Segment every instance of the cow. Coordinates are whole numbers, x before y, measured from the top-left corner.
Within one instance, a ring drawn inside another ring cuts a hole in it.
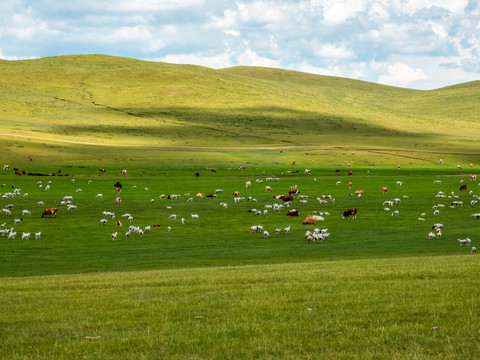
[[[239,191],[235,191],[232,193],[234,197],[239,197],[240,196],[240,192]]]
[[[287,212],[286,215],[289,216],[299,216],[299,211],[297,210],[291,210]]]
[[[382,190],[382,194],[386,194],[388,191],[389,190],[388,187],[382,187],[381,192]]]
[[[56,218],[57,214],[57,208],[46,208],[44,212],[42,213],[41,218],[44,218],[42,217],[49,215],[47,216],[51,216],[54,215]]]
[[[357,209],[356,208],[354,209],[346,209],[343,214],[342,217],[342,219],[348,219],[351,215],[353,219],[357,219],[356,218]]]
[[[461,184],[460,187],[460,191],[465,190],[466,192],[467,188],[467,184]]]
[[[315,222],[316,221],[312,218],[307,218],[303,220],[302,223],[304,225],[310,224],[314,224]]]
[[[101,173],[106,173],[106,169],[102,168],[100,168],[97,170]]]
[[[127,174],[127,170],[125,169],[124,169],[120,171],[120,175],[126,175]]]
[[[289,196],[282,195],[279,199],[283,200],[284,202],[293,201],[293,195],[287,195]]]

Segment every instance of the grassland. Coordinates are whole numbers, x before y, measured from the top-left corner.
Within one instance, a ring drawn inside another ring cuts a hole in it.
[[[476,246],[479,220],[470,215],[479,209],[469,206],[480,190],[471,178],[479,161],[477,106],[480,94],[478,82],[430,91],[413,91],[349,80],[261,68],[208,69],[101,56],[72,56],[0,63],[0,161],[31,173],[74,174],[70,176],[17,176],[12,170],[0,172],[1,194],[21,188],[21,196],[0,200],[3,207],[12,203],[12,217],[0,215],[0,221],[18,232],[16,239],[0,238],[0,303],[2,310],[0,333],[0,358],[11,359],[451,359],[479,357],[478,329],[479,264],[470,247],[460,246],[456,239],[469,237]],[[299,219],[273,213],[267,206],[277,201],[272,196],[286,192],[295,185],[309,201],[291,204],[302,213]],[[329,212],[315,227],[328,228],[331,237],[320,244],[307,244],[302,219],[313,212]],[[125,237],[128,221],[118,228],[112,219],[100,226],[104,210],[132,214],[134,226],[159,225],[143,236]],[[443,237],[432,241],[426,236],[435,222],[444,223]],[[270,239],[248,232],[251,225],[262,224],[270,233]],[[358,208],[357,220],[341,220],[344,208]],[[39,218],[44,208],[58,206],[58,218]],[[122,182],[122,204],[116,207],[114,182]],[[64,196],[73,196],[74,211],[58,205]],[[231,192],[238,191],[250,201],[235,203]],[[327,193],[336,199],[320,205],[316,199]],[[386,211],[382,202],[396,198],[401,201]],[[211,194],[223,189],[214,199],[195,197],[197,193]],[[275,229],[291,226],[291,233],[274,235]],[[454,193],[465,205],[451,208]],[[168,200],[160,195],[181,194],[180,200]],[[252,209],[268,210],[268,214],[253,216]],[[22,232],[31,232],[31,240],[21,240]],[[21,216],[22,209],[31,209],[33,216]],[[351,195],[358,189],[366,190],[362,197]],[[434,216],[432,207],[439,204],[440,215]],[[384,196],[379,189],[385,185],[391,190]],[[459,191],[461,181],[468,186],[467,192]],[[118,231],[118,240],[111,241],[111,233]],[[264,185],[273,186],[273,193],[265,192]],[[441,190],[451,198],[435,197]],[[178,220],[167,219],[174,212]],[[118,175],[125,167],[129,174]],[[245,189],[248,179],[254,186]],[[41,230],[41,239],[33,238]]]
[[[480,130],[477,111],[480,99],[479,82],[474,82],[431,91],[416,91],[385,86],[359,81],[265,68],[235,68],[214,70],[202,67],[149,62],[97,55],[85,56],[66,56],[23,61],[0,61],[1,137],[11,152],[3,156],[8,161],[12,153],[30,156],[49,156],[53,150],[62,158],[76,161],[85,157],[111,159],[113,154],[121,153],[119,145],[135,158],[151,154],[150,159],[161,157],[167,161],[180,148],[200,146],[208,159],[217,158],[216,149],[249,149],[261,147],[287,148],[293,146],[300,153],[322,151],[328,164],[336,161],[338,150],[365,152],[367,164],[389,163],[389,159],[366,151],[374,149],[385,151],[402,162],[431,164],[441,158],[450,163],[476,163]],[[85,149],[74,142],[93,143],[99,146],[93,151]],[[244,154],[261,164],[263,160],[253,150]],[[228,156],[223,161],[236,161],[243,153],[235,158]],[[402,156],[404,152],[414,153],[412,158]]]

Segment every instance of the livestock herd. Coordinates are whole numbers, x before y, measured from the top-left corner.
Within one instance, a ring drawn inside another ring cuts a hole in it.
[[[176,193],[167,195],[163,194],[158,195],[158,199],[182,201],[185,197],[187,202],[193,202],[195,198],[221,198],[219,205],[226,209],[233,203],[242,203],[249,204],[243,207],[256,217],[269,215],[270,209],[273,214],[284,214],[294,219],[300,216],[300,207],[306,208],[309,198],[316,198],[316,207],[328,203],[332,209],[336,200],[332,195],[327,194],[311,197],[297,189],[297,185],[262,185],[266,181],[276,182],[281,179],[276,176],[272,176],[245,181],[245,196],[238,190],[233,191],[231,198],[224,194],[222,189],[218,189],[210,194],[198,193],[194,197],[187,192],[183,195]],[[2,201],[11,203],[3,205],[0,214],[4,216],[5,220],[1,225],[0,235],[14,240],[16,235],[15,225],[32,215],[32,211],[28,209],[22,209],[21,214],[22,218],[14,218],[14,200],[20,197],[27,198],[29,195],[14,187],[12,191],[1,193]],[[270,238],[270,232],[278,236],[282,233],[290,234],[292,226],[298,228],[322,222],[331,214],[327,211],[316,211],[310,207],[305,217],[301,221],[290,224],[285,227],[274,227],[265,230],[263,225],[253,225],[248,229],[251,234],[260,233],[264,239]],[[129,223],[128,229],[123,231],[125,240],[136,234],[141,237],[151,232],[152,227],[160,227],[159,223],[142,226],[133,224],[134,218],[129,212],[124,212],[120,217]],[[45,208],[39,217],[52,217],[57,218],[58,209],[63,208],[69,211],[77,211],[77,205],[73,204],[73,195],[64,195],[54,207]],[[99,220],[100,225],[105,225],[111,220],[118,228],[107,237],[114,242],[119,238],[120,229],[123,225],[121,220],[117,220],[115,211],[105,210]],[[304,236],[308,243],[319,243],[329,238],[330,234],[327,228],[307,229]],[[446,199],[452,208],[463,206],[463,201],[451,190],[448,195],[443,191],[437,191],[436,199]],[[357,220],[357,208],[352,207],[344,210],[335,209],[341,219],[348,220]],[[383,210],[387,211],[409,197],[405,195],[400,198],[387,199],[382,202]],[[441,238],[443,225],[436,222],[432,227],[432,231],[428,233],[428,239],[432,240]],[[114,184],[115,192],[115,206],[119,208],[123,207],[121,194],[122,186],[118,181]],[[257,198],[260,193],[259,188],[263,189],[261,201],[263,205],[263,210],[249,206],[260,202],[248,191],[256,187]],[[169,225],[165,227],[169,233],[177,220],[177,214],[171,212],[166,219],[161,219]],[[460,245],[471,246],[472,253],[476,253],[476,249],[469,237],[456,239]],[[437,200],[432,207],[433,216],[439,216],[441,208],[447,205]],[[48,192],[52,183],[51,179],[46,185],[41,181],[37,181],[36,185]],[[368,196],[363,188],[347,195],[357,197]],[[478,196],[471,191],[470,207],[474,207],[478,201]],[[390,189],[386,186],[382,186],[379,190],[383,197],[387,197]],[[274,188],[288,190],[288,194],[268,195],[274,192]],[[25,230],[22,234],[22,239],[26,240],[30,239],[30,232]],[[191,220],[199,220],[201,215],[191,212]],[[424,221],[427,212],[423,210],[417,220]],[[35,232],[35,238],[40,240],[43,228]],[[467,184],[463,184],[462,180],[459,190],[467,192]],[[391,212],[392,216],[400,216],[400,211],[396,209]],[[35,199],[37,206],[43,206],[44,202],[40,199]],[[97,193],[94,199],[103,199],[103,193]],[[399,187],[403,186],[403,181],[396,181],[394,186]],[[181,224],[185,224],[186,220],[185,215],[179,218]],[[171,203],[165,205],[165,208],[174,211]],[[120,175],[127,176],[127,170],[121,170]],[[304,175],[311,176],[311,170],[306,170]],[[336,181],[335,186],[342,186],[342,181]],[[348,190],[353,189],[351,180],[348,184]],[[441,180],[435,180],[434,184],[441,185]],[[474,174],[469,180],[477,181]],[[480,213],[476,213],[471,215],[480,218]],[[76,188],[76,192],[82,192],[82,188]],[[149,203],[154,203],[155,199],[151,198]],[[213,221],[213,219],[206,217],[206,221]],[[9,170],[8,166],[4,166],[4,170]],[[88,185],[92,186],[92,181],[88,181]],[[13,224],[8,222],[13,218]],[[98,172],[105,172],[102,168]],[[136,190],[136,185],[131,187]],[[76,182],[73,177],[72,183]]]

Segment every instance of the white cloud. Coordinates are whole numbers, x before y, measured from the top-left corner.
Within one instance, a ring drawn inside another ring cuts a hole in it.
[[[251,49],[247,49],[237,56],[238,64],[249,66],[255,66],[270,67],[277,68],[281,66],[277,61],[273,60],[266,57],[261,57]]]
[[[355,55],[352,51],[347,49],[343,46],[337,46],[334,44],[324,44],[318,51],[318,56],[329,58],[342,59],[350,59],[355,57]]]
[[[395,65],[388,65],[388,75],[381,75],[377,82],[388,85],[401,86],[407,86],[413,82],[420,80],[424,80],[428,78],[424,72],[420,69],[415,69],[404,63],[397,62]]]
[[[199,53],[189,54],[182,54],[168,55],[164,57],[152,59],[149,60],[156,61],[160,61],[169,63],[180,64],[188,64],[199,65],[209,67],[216,69],[224,68],[234,66],[231,59],[232,54],[228,52],[211,56],[206,56]]]
[[[223,30],[224,33],[228,35],[231,35],[236,37],[240,36],[240,32],[236,30],[232,30],[231,29],[227,30]]]

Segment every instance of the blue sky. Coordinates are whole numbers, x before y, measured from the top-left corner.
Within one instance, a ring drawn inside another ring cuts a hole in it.
[[[243,1],[205,0],[2,0],[0,4],[0,59],[13,60],[72,54],[104,54],[134,58],[142,60],[201,65],[217,69],[239,65],[272,67],[326,75],[338,76],[415,89],[431,89],[480,79],[480,2],[476,0],[309,0],[290,1],[248,0]]]

